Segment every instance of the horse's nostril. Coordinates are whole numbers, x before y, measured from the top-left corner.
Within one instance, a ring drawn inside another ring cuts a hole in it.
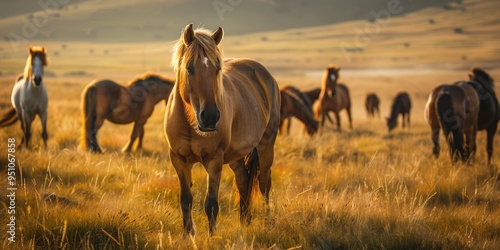
[[[42,77],[39,76],[35,76],[34,79],[36,85],[39,85],[41,82],[42,81]]]
[[[199,125],[202,130],[214,130],[220,118],[220,114],[219,110],[215,108],[216,109],[205,109],[200,112],[199,117]]]

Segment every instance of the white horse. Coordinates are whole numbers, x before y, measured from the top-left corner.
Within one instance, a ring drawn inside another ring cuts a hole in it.
[[[48,98],[47,91],[43,82],[44,67],[47,63],[46,51],[44,47],[29,47],[29,54],[23,74],[17,77],[15,86],[14,86],[11,97],[12,106],[7,113],[0,117],[0,127],[8,126],[20,120],[24,136],[21,141],[21,146],[28,148],[31,135],[31,124],[37,114],[41,120],[42,128],[42,138],[46,148],[48,136],[46,128],[47,116]]]

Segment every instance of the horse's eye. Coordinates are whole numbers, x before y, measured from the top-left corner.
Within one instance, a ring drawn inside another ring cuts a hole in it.
[[[190,62],[187,68],[187,71],[189,75],[194,75],[194,66],[192,62]]]

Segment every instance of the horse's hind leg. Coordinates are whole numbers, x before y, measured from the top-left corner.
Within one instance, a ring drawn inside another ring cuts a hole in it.
[[[476,141],[477,129],[475,125],[471,126],[466,133],[467,148],[466,152],[467,156],[470,161],[473,161],[475,156],[476,150]]]
[[[440,128],[439,127],[436,127],[432,128],[432,140],[434,145],[433,149],[433,153],[436,159],[437,157],[438,159],[440,152],[439,140],[439,136]]]
[[[89,132],[90,136],[90,146],[92,151],[94,152],[101,153],[102,151],[97,141],[97,133],[100,128],[103,124],[105,119],[96,115],[96,116],[93,129],[92,128]]]
[[[259,174],[258,178],[260,191],[264,198],[266,205],[269,203],[269,194],[271,187],[271,167],[273,163],[274,159],[274,141],[273,143],[260,145],[257,148],[257,152],[259,164]]]
[[[337,126],[337,130],[340,131],[341,129],[341,125],[339,112],[336,112],[334,113],[335,115]]]
[[[132,149],[133,146],[135,141],[140,134],[144,132],[144,127],[145,121],[141,120],[139,120],[134,123],[134,126],[128,142],[122,149],[122,152],[127,154],[131,153]]]
[[[240,201],[240,219],[241,223],[249,224],[251,220],[251,214],[249,210],[250,201],[250,197],[249,195],[251,190],[249,190],[249,174],[246,168],[244,163],[244,159],[241,159],[229,165],[233,171],[235,175],[235,183],[237,187],[239,195]]]
[[[487,150],[488,164],[491,164],[491,160],[493,152],[493,147],[494,137],[497,130],[497,124],[494,124],[488,128],[487,131]]]
[[[349,128],[352,129],[353,129],[352,123],[352,119],[351,108],[349,107],[345,110],[347,110],[347,113],[349,121]],[[374,112],[372,109],[372,117],[374,117]]]

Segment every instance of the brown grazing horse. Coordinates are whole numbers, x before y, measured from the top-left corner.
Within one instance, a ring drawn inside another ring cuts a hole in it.
[[[306,91],[303,92],[308,98],[311,105],[312,108],[312,106],[316,101],[318,99],[321,92],[321,88],[316,88]]]
[[[453,85],[441,85],[435,88],[431,93],[425,107],[425,117],[427,122],[430,126],[432,131],[432,140],[434,144],[433,151],[436,158],[439,157],[439,132],[441,128],[449,144],[449,150],[452,161],[455,162],[459,159],[464,161],[473,158],[476,150],[476,141],[477,126],[476,122],[478,117],[479,107],[479,97],[473,88],[465,83],[456,83]],[[464,143],[464,135],[465,133],[466,143]]]
[[[347,87],[343,84],[338,84],[337,82],[339,75],[340,67],[329,65],[326,69],[323,75],[321,92],[319,96],[319,100],[314,106],[314,111],[316,119],[321,119],[321,128],[325,127],[324,126],[325,118],[327,118],[333,123],[331,119],[328,114],[331,111],[333,111],[335,115],[338,129],[340,132],[341,126],[339,112],[345,109],[347,113],[349,121],[349,126],[352,130],[351,102],[349,91]]]
[[[42,139],[46,148],[48,136],[47,130],[48,104],[48,97],[47,90],[43,81],[44,67],[47,66],[47,59],[45,47],[30,47],[27,61],[25,66],[24,73],[17,77],[11,96],[12,105],[9,109],[0,119],[0,127],[10,126],[19,120],[23,131],[23,135],[20,146],[29,148],[29,143],[31,136],[31,125],[36,116],[40,118],[42,129]]]
[[[494,90],[494,80],[489,74],[482,69],[477,67],[474,67],[469,75],[469,81],[464,82],[473,87],[476,91],[479,97],[480,105],[477,124],[477,130],[486,130],[487,134],[487,147],[486,145],[488,161],[490,165],[493,152],[493,147],[494,137],[496,133],[498,124],[500,120],[500,108],[498,100]]]
[[[138,141],[137,150],[142,150],[142,142],[144,135],[144,125],[153,112],[155,105],[162,100],[167,101],[174,84],[174,80],[162,77],[160,75],[148,73],[131,81],[127,86],[123,86],[111,80],[105,80],[93,81],[85,88],[82,94],[82,147],[87,150],[89,149],[93,152],[101,153],[102,151],[97,141],[97,132],[103,124],[105,120],[118,124],[126,124],[134,122],[134,126],[128,143],[123,147],[122,151],[126,153],[131,153],[135,141],[138,136]]]
[[[315,119],[312,110],[309,98],[306,95],[296,88],[292,86],[284,86],[280,87],[281,99],[280,118],[281,116],[280,128],[281,134],[283,131],[284,120],[288,118],[288,124],[290,124],[290,118],[293,116],[300,120],[306,126],[306,130],[309,135],[313,135],[318,129],[318,123]]]
[[[311,106],[310,105],[311,111],[314,103],[315,103],[319,96],[321,92],[321,88],[314,88],[314,89],[302,92],[308,99],[308,102]],[[289,118],[283,119],[282,120],[282,125],[280,125],[280,129],[281,133],[283,132],[282,128],[283,124],[287,124],[286,133],[287,134],[289,134],[291,128],[292,120],[290,116]],[[331,119],[329,116],[329,120],[331,121]]]
[[[375,93],[371,92],[366,95],[365,103],[365,107],[367,114],[368,117],[375,117],[375,113],[377,113],[378,117],[380,117],[380,110],[379,108],[380,104],[380,100],[378,96]]]
[[[408,127],[410,126],[410,113],[412,104],[408,93],[406,92],[402,92],[397,94],[393,101],[391,109],[390,117],[386,117],[388,129],[389,132],[394,129],[397,125],[397,119],[399,114],[401,114],[402,118],[402,126],[404,129],[405,125],[405,118],[407,119]]]
[[[268,204],[271,185],[271,169],[274,159],[274,146],[280,121],[280,93],[277,83],[264,66],[257,62],[249,59],[222,59],[221,49],[218,45],[223,38],[223,31],[220,27],[213,33],[203,29],[194,30],[191,23],[184,28],[180,38],[175,46],[172,61],[176,76],[176,83],[168,102],[165,117],[165,133],[169,146],[170,159],[177,173],[180,184],[180,202],[183,215],[184,234],[195,234],[192,213],[193,198],[190,188],[192,184],[191,171],[194,163],[200,162],[205,168],[208,174],[208,186],[205,201],[205,210],[208,220],[210,236],[214,232],[219,209],[218,194],[223,164],[229,164],[235,175],[235,181],[240,197],[240,222],[249,223],[251,218],[249,207],[253,188],[258,186],[266,204]]]

